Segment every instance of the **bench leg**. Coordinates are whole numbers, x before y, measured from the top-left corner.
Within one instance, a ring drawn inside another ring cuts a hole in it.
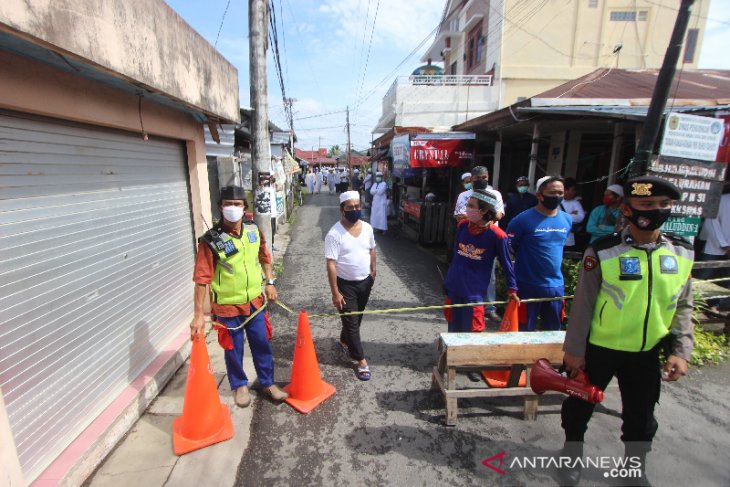
[[[455,426],[457,423],[458,406],[457,402],[457,398],[448,397],[445,399],[446,405],[446,417],[445,424],[448,426]]]
[[[536,420],[537,413],[538,409],[538,396],[536,395],[524,396],[524,419],[532,421]]]

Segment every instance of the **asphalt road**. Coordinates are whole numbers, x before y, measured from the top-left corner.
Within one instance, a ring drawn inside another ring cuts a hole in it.
[[[336,347],[341,322],[336,318],[311,319],[311,326],[322,375],[338,392],[306,416],[283,404],[278,406],[268,401],[255,401],[250,442],[238,468],[237,485],[293,485],[300,486],[373,485],[421,486],[444,485],[557,485],[552,468],[519,468],[514,459],[544,457],[557,453],[562,445],[558,396],[541,399],[537,422],[523,421],[520,399],[487,399],[459,400],[459,424],[455,427],[443,426],[443,401],[431,387],[431,369],[437,362],[435,339],[447,327],[440,312],[365,316],[362,327],[363,344],[373,374],[370,382],[357,381],[353,368]],[[730,432],[727,406],[730,402],[730,365],[691,371],[691,375],[679,383],[664,385],[657,413],[660,426],[647,471],[654,485],[730,485]],[[323,255],[323,242],[326,232],[339,218],[337,197],[321,194],[307,197],[297,216],[278,289],[285,303],[312,313],[332,311]],[[378,275],[368,308],[373,309],[437,304],[442,301],[437,261],[410,241],[390,236],[378,236]],[[587,456],[620,456],[620,399],[615,389],[597,409],[588,430]],[[272,315],[277,382],[283,385],[289,381],[297,319],[277,309]],[[592,469],[584,473],[584,485],[616,485],[602,470]],[[483,465],[485,459],[504,452],[503,475]]]

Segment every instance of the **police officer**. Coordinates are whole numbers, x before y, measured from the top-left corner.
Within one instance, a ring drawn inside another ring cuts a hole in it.
[[[659,177],[643,176],[626,181],[621,212],[629,223],[622,232],[603,237],[590,245],[584,255],[564,344],[564,364],[572,377],[582,368],[592,383],[604,390],[613,376],[617,377],[622,400],[622,438],[626,453],[644,473],[645,460],[658,426],[653,413],[660,394],[660,380],[674,381],[686,374],[693,345],[691,270],[694,258],[693,246],[680,237],[661,233],[659,228],[670,215],[673,200],[680,200],[680,192],[675,185]],[[561,456],[582,457],[584,435],[595,405],[569,396],[562,405],[562,420],[566,441]],[[581,477],[580,463],[575,462],[572,467],[558,470],[562,483],[574,486]],[[664,349],[666,360],[663,366],[659,361],[660,348]]]
[[[194,302],[194,317],[191,323],[191,339],[201,339],[204,331],[203,307],[208,286],[210,286],[212,312],[218,325],[218,342],[223,347],[228,378],[237,405],[241,407],[249,406],[251,399],[248,389],[248,379],[243,369],[244,331],[248,339],[257,375],[264,392],[275,401],[282,401],[289,396],[273,383],[274,373],[271,339],[271,327],[265,312],[259,312],[242,327],[238,328],[265,303],[264,294],[269,301],[276,301],[277,295],[272,273],[271,256],[267,249],[263,235],[254,223],[243,219],[246,202],[243,188],[236,186],[228,186],[221,189],[219,205],[222,217],[220,224],[207,232],[199,241],[193,279],[195,283]],[[264,275],[267,281],[262,294],[262,287]]]

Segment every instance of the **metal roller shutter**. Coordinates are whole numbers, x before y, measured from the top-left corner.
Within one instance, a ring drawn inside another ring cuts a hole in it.
[[[33,480],[157,355],[159,349],[181,330],[180,324],[192,314],[192,269],[194,261],[194,244],[184,144],[165,140],[144,141],[138,136],[0,112],[0,382],[26,480]]]

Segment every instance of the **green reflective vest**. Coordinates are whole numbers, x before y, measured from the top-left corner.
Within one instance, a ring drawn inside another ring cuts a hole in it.
[[[690,276],[694,255],[691,245],[686,241],[662,235],[663,243],[652,250],[637,248],[624,241],[623,235],[614,235],[603,238],[592,245],[597,254],[602,275],[602,282],[597,298],[590,330],[589,342],[595,345],[616,350],[635,352],[649,350],[658,344],[661,339],[669,333],[679,297]]]
[[[216,249],[217,256],[216,261],[215,275],[211,284],[212,298],[216,303],[234,305],[248,303],[260,295],[262,291],[263,275],[258,256],[261,241],[257,225],[243,223],[240,239],[227,233],[222,239],[223,244],[229,246],[233,245],[238,251],[226,257],[226,249]]]

